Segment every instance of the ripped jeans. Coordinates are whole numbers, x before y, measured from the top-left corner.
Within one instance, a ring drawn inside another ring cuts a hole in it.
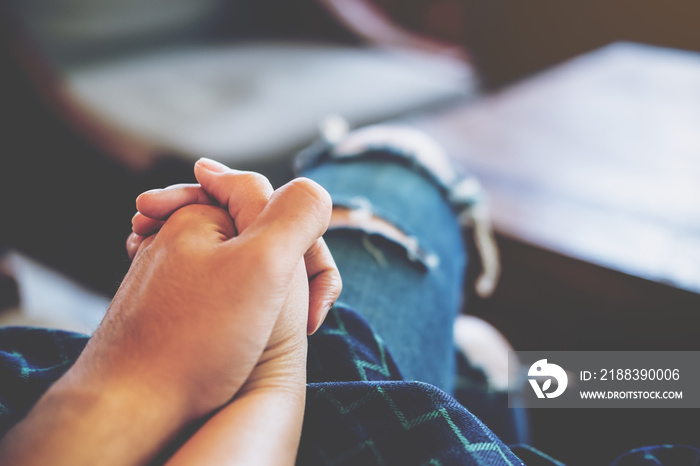
[[[327,160],[300,173],[322,185],[332,196],[334,205],[351,209],[358,218],[373,215],[387,221],[405,234],[402,239],[366,232],[360,227],[331,227],[324,237],[343,277],[343,288],[340,301],[363,315],[388,347],[406,380],[425,381],[452,394],[455,383],[455,348],[453,342],[453,323],[461,305],[464,275],[467,259],[461,231],[456,215],[437,182],[405,161],[361,157],[341,160]]]

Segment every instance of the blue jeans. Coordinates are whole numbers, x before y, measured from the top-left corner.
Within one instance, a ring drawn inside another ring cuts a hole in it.
[[[466,258],[462,234],[455,214],[439,184],[407,161],[372,157],[361,157],[351,159],[329,160],[305,170],[300,174],[318,182],[332,195],[334,205],[363,210],[370,209],[372,213],[397,227],[415,241],[402,244],[377,234],[369,234],[360,229],[340,228],[329,230],[324,237],[343,277],[343,290],[339,300],[363,315],[388,347],[406,380],[425,381],[452,394],[455,383],[455,349],[453,343],[453,323],[461,305]]]

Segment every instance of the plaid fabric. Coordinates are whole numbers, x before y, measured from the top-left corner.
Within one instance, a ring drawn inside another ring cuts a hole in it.
[[[42,394],[48,389],[51,384],[67,371],[82,351],[88,340],[87,336],[75,333],[49,329],[17,327],[0,328],[0,436],[4,434],[25,415]]]
[[[486,426],[449,395],[428,384],[403,381],[400,373],[380,339],[359,315],[349,309],[335,306],[320,331],[310,339],[308,370],[307,409],[297,464],[428,465],[470,464],[479,465],[514,465],[523,463]]]
[[[524,459],[529,466],[562,464],[528,447],[509,448],[473,414],[454,398],[434,387],[423,383],[403,381],[400,372],[381,340],[357,313],[337,305],[329,315],[321,330],[309,340],[307,407],[297,465],[520,465]],[[88,336],[56,330],[12,327],[0,329],[0,436],[23,417],[45,390],[71,366],[88,341]],[[617,459],[613,466],[654,465],[697,465],[698,450],[692,447],[659,446],[634,451]],[[479,376],[462,364],[462,393],[470,395],[473,404],[478,401]],[[491,401],[486,396],[483,400],[487,407]]]

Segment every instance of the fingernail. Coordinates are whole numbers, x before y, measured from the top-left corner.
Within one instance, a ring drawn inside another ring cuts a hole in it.
[[[327,316],[330,311],[335,304],[336,303],[332,303],[326,307],[323,313],[323,316],[319,321],[316,327],[309,335],[315,334],[322,325],[324,323]]]
[[[133,260],[133,259],[135,255],[135,244],[137,240],[137,238],[134,233],[133,233],[128,236],[126,244],[126,247],[129,258]]]
[[[220,173],[224,172],[229,169],[226,165],[211,159],[204,157],[198,160],[195,165],[199,167],[203,168],[211,172]]]
[[[314,335],[318,330],[321,326],[322,325],[322,321],[320,321],[317,325],[312,331],[307,333],[308,336]]]
[[[139,202],[141,198],[147,195],[152,195],[157,193],[163,190],[163,189],[158,188],[156,189],[152,189],[144,192],[137,196],[135,202],[138,207]]]
[[[154,194],[164,190],[163,188],[156,188],[149,190],[142,193],[141,195],[152,194]]]

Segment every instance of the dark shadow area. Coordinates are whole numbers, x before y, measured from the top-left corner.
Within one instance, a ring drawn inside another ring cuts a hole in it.
[[[609,270],[561,256],[503,237],[499,237],[504,274],[494,297],[484,301],[472,300],[470,310],[504,332],[516,350],[609,351],[635,350],[694,351],[698,350],[697,329],[700,324],[700,295]],[[533,445],[567,464],[574,465],[607,464],[625,451],[642,446],[656,444],[698,444],[694,427],[698,414],[697,409],[532,409],[529,414],[533,430]]]

